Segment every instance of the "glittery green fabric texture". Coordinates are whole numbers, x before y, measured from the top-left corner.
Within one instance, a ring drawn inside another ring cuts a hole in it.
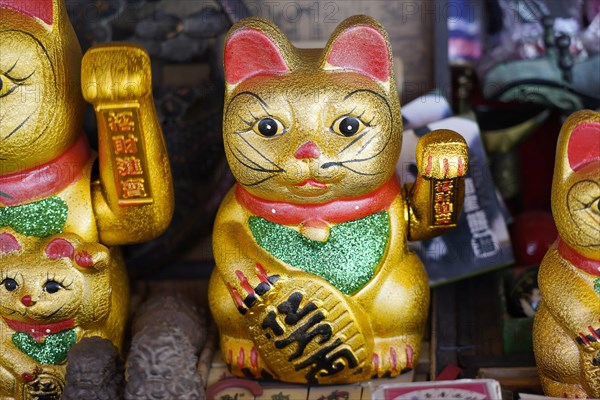
[[[388,212],[383,211],[360,219],[339,224],[332,227],[328,241],[324,243],[308,239],[296,231],[288,227],[274,223],[262,218],[253,216],[249,220],[249,226],[257,243],[275,257],[292,266],[322,277],[345,294],[351,294],[362,288],[373,275],[384,254],[388,242],[390,229]]]
[[[70,329],[58,333],[47,336],[43,342],[39,343],[29,334],[21,332],[17,332],[13,334],[12,339],[13,343],[24,353],[42,364],[48,364],[57,365],[66,361],[68,351],[76,343],[76,334],[75,329]]]
[[[596,278],[594,282],[594,289],[597,294],[600,295],[600,278]]]
[[[20,234],[37,237],[46,237],[57,233],[61,233],[67,219],[68,207],[65,201],[58,197],[51,197],[39,201],[22,205],[4,207],[0,208],[0,227],[10,227]]]

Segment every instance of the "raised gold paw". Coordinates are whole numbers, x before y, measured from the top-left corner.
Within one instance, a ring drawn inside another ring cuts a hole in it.
[[[146,52],[140,47],[130,44],[120,44],[118,45],[101,45],[93,47],[87,51],[82,60],[82,71],[81,82],[83,95],[86,101],[93,104],[100,104],[126,102],[139,99],[151,93],[151,79],[150,60]]]
[[[446,179],[451,179],[465,176],[467,172],[468,160],[468,147],[463,137],[454,131],[448,130],[436,130],[427,134],[420,139],[417,145],[416,156],[417,165],[420,173],[423,177],[439,180]]]

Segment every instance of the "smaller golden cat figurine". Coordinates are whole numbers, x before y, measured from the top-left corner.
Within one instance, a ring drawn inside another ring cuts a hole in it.
[[[545,394],[554,397],[585,398],[600,398],[600,113],[584,110],[572,114],[565,122],[559,135],[552,189],[552,211],[560,237],[547,252],[541,264],[538,277],[542,300],[536,313],[533,333],[535,357]]]
[[[390,377],[415,367],[429,306],[429,290],[426,274],[418,257],[408,250],[407,241],[432,237],[453,227],[462,204],[463,182],[468,160],[467,146],[462,137],[453,131],[437,131],[422,138],[417,149],[418,178],[414,184],[403,189],[394,173],[401,146],[402,128],[399,100],[393,75],[391,50],[384,28],[369,17],[357,16],[344,21],[333,33],[325,49],[296,49],[273,23],[255,18],[243,20],[231,29],[225,44],[226,92],[224,110],[224,142],[228,161],[237,183],[223,201],[216,219],[213,240],[216,268],[210,280],[209,299],[212,313],[220,331],[220,344],[225,360],[235,375],[257,378],[273,378],[291,382],[320,384],[356,382],[374,377]]]
[[[126,300],[127,291],[121,288],[128,283],[122,269],[114,267],[121,261],[118,254],[111,254],[108,248],[97,243],[86,243],[76,234],[59,234],[33,242],[9,228],[1,228],[0,234],[0,329],[4,333],[0,337],[0,371],[2,390],[12,394],[16,399],[43,398],[59,398],[63,388],[67,353],[72,345],[84,337],[98,336],[112,337],[126,315],[126,309],[121,306]]]

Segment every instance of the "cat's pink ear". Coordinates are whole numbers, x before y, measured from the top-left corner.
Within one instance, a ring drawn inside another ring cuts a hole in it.
[[[289,68],[285,61],[281,52],[272,39],[260,30],[252,28],[242,28],[230,35],[225,45],[224,61],[225,75],[225,79],[228,84],[234,85],[256,75],[263,75],[284,74],[289,72]]]
[[[73,246],[70,242],[65,239],[61,238],[56,238],[49,242],[45,249],[45,252],[49,259],[53,259],[66,258],[73,259],[75,251]]]
[[[324,65],[324,69],[331,70],[340,70],[357,72],[384,83],[389,81],[391,76],[391,55],[387,40],[381,28],[379,28],[371,24],[359,24],[353,25],[345,22],[346,27],[342,26],[340,32],[334,33],[330,42],[327,47],[327,51]]]
[[[0,0],[0,7],[11,8],[21,13],[41,20],[48,25],[52,25],[53,21],[53,0]]]
[[[569,139],[567,151],[569,164],[572,170],[576,171],[583,166],[588,163],[595,160],[600,160],[600,122],[591,121],[578,124],[573,130]]]
[[[14,251],[20,251],[22,247],[15,237],[12,234],[5,232],[0,233],[0,254],[10,253]]]

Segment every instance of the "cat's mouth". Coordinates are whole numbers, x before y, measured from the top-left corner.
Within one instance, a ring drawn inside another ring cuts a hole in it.
[[[328,188],[328,184],[324,182],[320,181],[311,178],[303,181],[294,185],[294,186],[303,187],[308,185],[317,188],[322,189],[326,189]]]

